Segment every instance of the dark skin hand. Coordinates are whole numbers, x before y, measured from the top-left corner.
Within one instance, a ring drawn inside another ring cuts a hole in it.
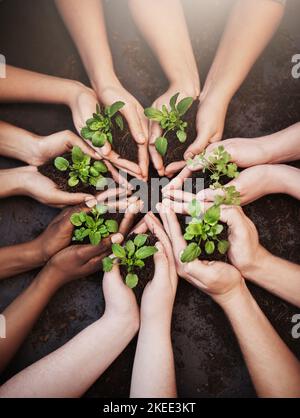
[[[6,338],[0,340],[0,373],[13,357],[39,317],[45,307],[59,288],[73,280],[88,276],[100,270],[102,265],[102,259],[111,253],[111,247],[112,243],[121,243],[132,226],[136,212],[129,210],[125,213],[119,229],[120,232],[102,240],[99,245],[95,246],[91,245],[77,245],[67,246],[70,242],[73,230],[73,227],[69,221],[69,215],[77,209],[73,208],[64,211],[54,220],[43,234],[39,238],[43,237],[45,242],[50,241],[45,238],[53,237],[53,233],[60,231],[60,237],[55,248],[50,245],[47,249],[48,253],[56,251],[56,254],[52,257],[26,290],[22,293],[4,310],[3,314],[6,320],[6,330],[7,334]],[[88,208],[77,208],[78,209],[91,210]],[[64,249],[59,250],[59,246]]]

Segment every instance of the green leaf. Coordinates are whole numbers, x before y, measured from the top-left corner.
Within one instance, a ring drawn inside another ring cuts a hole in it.
[[[214,205],[206,211],[204,215],[204,220],[207,224],[212,225],[213,225],[217,224],[220,218],[220,207]]]
[[[118,225],[117,221],[113,220],[107,220],[106,219],[105,224],[107,228],[108,232],[112,233],[116,233],[118,230]]]
[[[136,251],[135,256],[138,259],[144,259],[149,257],[153,255],[158,251],[156,247],[152,246],[145,246],[140,248]]]
[[[134,265],[140,268],[144,267],[145,265],[145,263],[141,260],[137,259],[139,260],[135,260]]]
[[[128,287],[132,289],[136,287],[138,283],[138,277],[137,275],[132,273],[128,273],[125,279],[125,282]]]
[[[201,204],[195,199],[194,199],[189,203],[188,207],[188,211],[189,215],[195,218],[199,217],[201,213]]]
[[[101,113],[101,109],[99,104],[97,102],[96,107],[96,113],[99,114]]]
[[[172,111],[176,111],[176,104],[178,97],[180,93],[179,92],[177,93],[173,96],[171,97],[170,102],[170,106]]]
[[[218,242],[218,249],[219,253],[220,253],[224,255],[228,251],[229,247],[229,242],[225,240],[223,240]]]
[[[177,137],[181,143],[184,143],[186,141],[187,137],[187,136],[186,132],[182,131],[183,130],[178,130],[176,133]]]
[[[135,237],[134,242],[135,246],[139,247],[138,248],[143,246],[146,242],[148,238],[148,235],[146,234],[140,234]]]
[[[54,164],[57,169],[61,171],[66,171],[69,167],[69,161],[62,157],[58,157],[54,159]]]
[[[93,165],[98,172],[101,173],[107,173],[108,171],[108,169],[104,162],[100,161],[95,161],[93,164]]]
[[[193,102],[193,98],[192,97],[188,97],[183,99],[178,103],[177,108],[177,110],[180,116],[183,116],[191,106]]]
[[[144,109],[144,113],[147,118],[155,121],[160,122],[162,118],[162,112],[159,110],[155,108],[151,107]]]
[[[90,174],[94,177],[98,177],[99,175],[99,173],[95,167],[90,167],[90,171],[89,169]]]
[[[109,116],[111,117],[115,115],[119,110],[125,106],[125,103],[121,101],[118,101],[114,103],[110,106],[108,112],[109,110]]]
[[[89,140],[91,140],[94,133],[95,132],[91,131],[88,127],[83,127],[81,130],[81,135],[84,139]]]
[[[195,243],[192,243],[188,245],[182,253],[180,258],[183,263],[189,262],[193,261],[198,258],[201,253],[201,250],[199,246]]]
[[[194,237],[194,235],[187,232],[184,234],[184,239],[187,241],[189,241],[193,239]]]
[[[95,208],[96,210],[99,215],[103,215],[103,214],[107,213],[108,209],[109,208],[105,205],[101,204],[97,204]]]
[[[84,212],[80,212],[79,215],[81,222],[85,222],[87,214]]]
[[[160,137],[156,139],[155,144],[156,149],[161,156],[164,156],[166,154],[168,143],[166,138],[164,137]]]
[[[72,149],[72,159],[73,163],[80,163],[84,158],[84,154],[80,147],[78,146],[74,146]]]
[[[199,222],[190,223],[186,229],[186,232],[189,234],[196,236],[201,235],[203,230],[201,221]]]
[[[125,249],[119,244],[112,244],[112,250],[114,255],[119,258],[124,258],[126,255]]]
[[[103,271],[106,272],[110,272],[112,270],[113,266],[113,262],[112,258],[108,257],[105,257],[102,262]]]
[[[95,224],[95,222],[93,218],[91,216],[87,215],[85,221],[87,225],[89,228],[93,228]]]
[[[97,191],[98,190],[102,190],[106,187],[108,183],[107,184],[107,179],[105,177],[101,177],[99,178],[98,178],[96,186]]]
[[[213,241],[207,241],[205,244],[205,252],[209,255],[213,254],[213,253],[215,249],[215,245]]]
[[[100,243],[101,239],[101,233],[99,231],[93,232],[95,231],[90,231],[89,235],[90,243],[93,245],[98,245]]]
[[[125,245],[128,255],[128,257],[130,257],[134,254],[135,250],[135,246],[133,241],[132,240],[128,240]]]
[[[68,185],[71,187],[75,187],[79,182],[78,178],[74,177],[70,177],[68,180]]]
[[[70,218],[70,222],[75,226],[81,226],[82,224],[81,218],[81,214],[79,213],[73,213]]]
[[[122,116],[119,114],[115,117],[115,121],[120,130],[123,131],[124,128],[124,124]]]
[[[104,146],[105,143],[107,138],[105,133],[101,133],[98,131],[94,133],[92,137],[92,144],[96,147],[100,147]]]

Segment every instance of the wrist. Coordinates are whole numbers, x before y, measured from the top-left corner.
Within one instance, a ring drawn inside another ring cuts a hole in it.
[[[164,334],[169,333],[171,332],[171,328],[172,314],[166,314],[158,316],[158,315],[151,316],[151,317],[143,315],[141,312],[141,316],[140,329],[143,330],[147,329],[148,331],[152,331],[156,333]]]
[[[35,280],[37,285],[40,290],[48,294],[51,296],[57,292],[57,291],[61,286],[60,281],[59,281],[57,272],[55,270],[48,262],[38,275]]]
[[[116,332],[124,333],[126,332],[131,339],[139,331],[140,323],[138,310],[136,307],[136,310],[129,313],[123,315],[113,312],[105,310],[104,314],[98,321],[99,323],[104,321],[110,324],[110,328],[116,330]]]
[[[237,267],[241,273],[244,278],[249,279],[250,279],[256,276],[263,270],[265,270],[265,265],[268,264],[267,261],[268,260],[270,255],[271,255],[263,246],[259,245],[255,252],[255,253],[251,259],[248,263]]]
[[[249,292],[244,279],[242,279],[238,285],[237,285],[229,291],[224,294],[218,296],[214,298],[215,302],[226,312],[231,311],[229,310],[234,310],[235,306],[239,305],[241,300],[246,297],[248,292]]]

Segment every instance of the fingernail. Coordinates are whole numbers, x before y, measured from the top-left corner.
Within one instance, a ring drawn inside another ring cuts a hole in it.
[[[119,233],[112,235],[111,238],[111,242],[115,244],[116,243],[121,243],[123,240],[123,235]]]
[[[91,208],[97,205],[97,201],[94,196],[89,196],[91,197],[87,197],[85,200],[85,203],[87,207]]]
[[[155,244],[155,246],[158,250],[158,252],[163,252],[163,246],[162,245],[158,240]]]
[[[184,154],[184,158],[185,160],[190,159],[191,159],[195,156],[194,155],[192,152],[186,152],[188,153]]]

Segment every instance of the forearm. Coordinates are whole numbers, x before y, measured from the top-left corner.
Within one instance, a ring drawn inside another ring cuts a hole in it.
[[[49,270],[46,267],[35,279],[28,288],[15,299],[2,313],[6,321],[6,339],[0,339],[0,371],[3,370],[13,357],[32,328],[34,324],[49,301],[52,296],[56,291],[58,287],[55,278]]]
[[[155,0],[150,2],[146,0],[129,0],[129,4],[135,21],[138,26],[157,56],[166,75],[171,84],[186,86],[188,90],[190,85],[192,85],[193,90],[190,94],[199,95],[200,89],[200,85],[198,72],[184,14],[179,0]]]
[[[128,323],[121,318],[114,318],[104,315],[101,319],[88,327],[59,349],[32,365],[15,376],[0,388],[0,397],[78,397],[84,394],[87,390],[125,348],[133,337],[136,331],[132,324]]]
[[[279,163],[283,162],[294,161],[300,159],[300,123],[297,123],[283,130],[268,136],[259,138],[258,139],[261,143],[263,147],[266,158],[265,163]]]
[[[69,105],[76,90],[83,88],[81,84],[75,81],[51,76],[33,72],[17,68],[11,66],[7,66],[7,78],[0,80],[0,101],[5,102],[32,102],[51,103]]]
[[[115,76],[111,54],[106,31],[101,0],[87,0],[83,2],[76,0],[56,0],[57,7],[77,47],[88,74],[93,87],[97,90],[105,85],[115,81]]]
[[[232,11],[214,60],[203,89],[202,95],[202,99],[211,94],[215,97],[221,98],[229,102],[244,80],[253,65],[272,37],[280,22],[284,12],[284,7],[280,4],[274,1],[268,0],[237,0],[235,5]]]
[[[267,166],[267,182],[264,194],[281,193],[287,194],[292,196],[297,199],[300,199],[300,190],[299,186],[300,178],[300,169],[291,166],[278,164],[276,165],[271,165]]]
[[[11,158],[20,160],[30,164],[33,162],[36,153],[37,143],[38,136],[35,135],[25,130],[1,121],[0,122],[0,155]]]
[[[285,300],[299,307],[300,307],[300,266],[278,257],[274,256],[262,247],[256,256],[257,262],[242,271],[243,275],[252,282]]]
[[[243,286],[235,295],[222,306],[231,323],[238,340],[248,368],[251,377],[257,393],[261,397],[300,397],[300,363],[280,338],[275,331],[251,295],[246,286]]]
[[[0,197],[1,198],[18,195],[22,195],[24,193],[24,189],[22,186],[23,179],[23,175],[26,177],[27,170],[26,167],[17,168],[2,170],[0,170],[0,180],[1,184]]]
[[[149,323],[143,323],[142,319],[138,340],[134,363],[132,376],[130,396],[137,398],[142,397],[151,398],[176,397],[176,385],[175,370],[170,330],[170,324],[159,323],[155,322]]]
[[[38,245],[36,240],[34,240],[29,242],[0,248],[0,264],[2,267],[0,271],[0,279],[11,277],[16,275],[39,267],[43,265],[47,260],[43,256],[41,251],[41,247]]]

